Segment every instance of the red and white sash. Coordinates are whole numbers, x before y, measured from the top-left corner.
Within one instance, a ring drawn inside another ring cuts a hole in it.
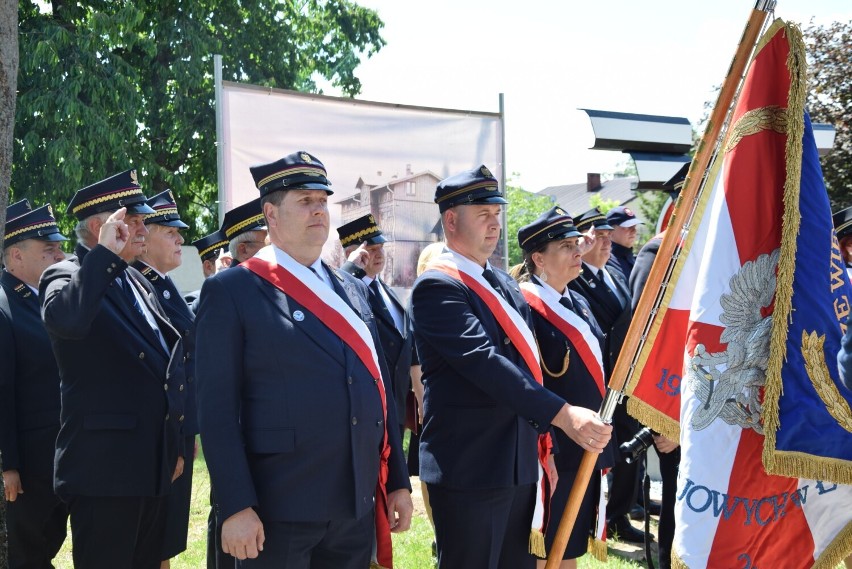
[[[376,512],[377,560],[382,567],[392,568],[392,547],[387,507],[387,496],[388,462],[390,451],[387,434],[387,402],[376,349],[368,327],[344,300],[328,286],[318,286],[317,277],[310,269],[299,263],[277,247],[267,245],[253,257],[240,265],[261,277],[304,307],[315,316],[353,351],[374,379],[379,392],[385,425],[380,454],[380,466],[376,492]]]
[[[522,293],[530,306],[534,310],[564,334],[572,343],[575,353],[579,355],[603,397],[605,393],[604,372],[600,344],[587,322],[570,310],[559,303],[561,296],[556,290],[547,285],[539,286],[530,282],[520,284]],[[601,561],[605,561],[607,553],[606,544],[606,501],[604,496],[603,485],[599,483],[599,492],[594,536],[590,538],[589,552]],[[602,470],[596,473],[601,479],[606,471]]]
[[[600,343],[587,323],[579,316],[559,303],[561,296],[557,291],[548,285],[540,286],[530,282],[525,282],[520,285],[522,293],[530,306],[534,310],[566,336],[574,347],[574,352],[578,354],[594,380],[602,397],[605,393],[604,372]]]
[[[524,319],[483,277],[483,267],[448,249],[427,265],[427,270],[437,270],[463,283],[485,303],[504,332],[518,351],[536,382],[543,385],[543,380],[538,351],[533,333]],[[538,453],[539,457],[536,504],[533,516],[530,538],[530,552],[541,558],[545,558],[544,534],[549,520],[551,488],[548,467],[552,443],[549,434],[539,435]]]

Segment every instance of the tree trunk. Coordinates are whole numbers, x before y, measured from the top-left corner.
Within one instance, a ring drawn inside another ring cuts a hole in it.
[[[18,44],[18,2],[11,0],[0,0],[0,228],[5,227],[6,208],[8,200],[12,166],[13,142],[19,57]],[[5,494],[3,490],[2,478],[0,475],[0,569],[8,569]],[[0,231],[0,252],[3,247],[3,231]],[[2,471],[2,456],[0,456],[0,471]]]

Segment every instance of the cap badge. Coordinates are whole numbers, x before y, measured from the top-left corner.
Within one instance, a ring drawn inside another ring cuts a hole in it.
[[[482,166],[480,170],[481,174],[486,177],[493,177],[492,173],[490,171],[486,166]]]
[[[305,161],[303,162],[311,163],[312,161],[310,155],[304,152],[303,151],[300,155],[301,160]]]
[[[293,312],[293,318],[298,322],[299,322],[303,321],[305,317],[303,312],[299,310],[297,310]]]
[[[376,223],[374,218],[372,214],[370,214],[369,217],[369,221],[371,224],[375,224]]]
[[[628,208],[624,208],[624,213],[629,216],[634,216],[634,214],[631,209]]]
[[[132,183],[139,185],[138,184],[137,171],[134,169],[130,171],[130,176]]]
[[[555,212],[560,215],[567,215],[565,211],[561,208],[557,207],[556,209],[555,207]]]

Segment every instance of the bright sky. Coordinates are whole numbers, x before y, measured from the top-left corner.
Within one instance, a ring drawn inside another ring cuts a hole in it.
[[[359,99],[413,105],[495,112],[499,110],[499,93],[504,93],[507,173],[520,172],[519,182],[526,190],[537,191],[544,187],[585,181],[587,172],[612,172],[628,158],[620,153],[588,150],[594,141],[589,119],[579,108],[687,117],[694,125],[702,117],[704,104],[723,79],[754,3],[749,0],[715,0],[708,2],[673,0],[620,0],[581,2],[562,0],[357,0],[359,4],[376,9],[386,25],[382,34],[388,44],[356,71],[364,86]],[[852,3],[848,0],[779,0],[775,16],[806,24],[814,17],[816,24],[852,20]]]

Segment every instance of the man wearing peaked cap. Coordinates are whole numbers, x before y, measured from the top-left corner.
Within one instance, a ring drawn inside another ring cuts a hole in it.
[[[196,397],[194,375],[195,362],[193,358],[194,346],[194,315],[190,310],[168,273],[181,265],[183,237],[180,231],[189,227],[181,220],[173,193],[167,190],[146,201],[155,213],[145,215],[144,221],[149,234],[146,240],[146,252],[132,265],[148,280],[171,323],[183,338],[186,383],[178,388],[185,398],[184,409],[185,418],[180,424],[185,454],[183,474],[175,480],[169,493],[166,505],[167,512],[164,543],[161,559],[168,560],[186,549],[194,456],[195,436],[198,432],[196,413]]]
[[[413,331],[411,327],[410,317],[397,295],[380,277],[385,264],[384,244],[387,240],[377,225],[372,214],[367,214],[336,229],[348,260],[340,269],[363,281],[369,291],[370,304],[377,323],[383,351],[386,358],[388,368],[392,375],[393,392],[398,414],[398,422],[401,438],[404,433],[405,423],[406,398],[411,386],[411,370],[412,360],[416,365],[416,356],[413,345]]]
[[[606,337],[603,356],[607,381],[614,367],[628,330],[632,316],[632,298],[626,280],[619,270],[609,268],[607,264],[612,251],[611,240],[612,226],[596,207],[577,217],[576,224],[580,231],[589,232],[594,241],[582,257],[582,274],[569,283],[569,287],[586,298],[594,316]],[[643,542],[643,534],[630,525],[627,515],[635,503],[639,486],[639,472],[637,463],[629,464],[620,460],[613,469],[607,508],[608,522],[607,526],[610,536],[617,534],[622,541]],[[627,414],[625,404],[621,403],[616,408],[613,419],[617,441],[629,441],[640,429],[638,422]]]
[[[65,540],[68,507],[58,499],[53,490],[53,469],[54,445],[59,428],[60,408],[59,373],[41,317],[37,286],[41,274],[47,267],[65,258],[60,245],[67,239],[59,232],[49,204],[31,211],[29,201],[24,200],[8,206],[4,250],[5,268],[0,275],[0,452],[5,490],[10,567],[48,567]]]
[[[473,204],[489,204],[504,205],[508,203],[499,190],[497,180],[486,166],[482,165],[478,168],[467,170],[445,179],[438,184],[434,201],[438,206],[441,213],[458,205]]]
[[[411,299],[416,343],[424,387],[424,418],[420,449],[420,476],[428,485],[435,525],[439,567],[524,568],[536,567],[530,544],[541,539],[541,524],[534,519],[539,483],[539,444],[546,444],[552,425],[569,432],[575,409],[541,385],[530,311],[515,281],[487,261],[498,245],[504,199],[491,172],[483,165],[442,180],[435,191],[448,249],[429,264],[415,284]]]
[[[217,272],[216,267],[216,261],[221,251],[228,248],[229,242],[222,231],[218,230],[211,234],[194,241],[192,244],[197,250],[202,263],[202,269],[204,278],[208,278]]]
[[[260,197],[233,209],[226,213],[224,217],[221,232],[229,243],[228,247],[233,260],[238,264],[252,257],[264,246],[267,235]]]
[[[55,493],[70,506],[74,564],[77,568],[155,568],[160,566],[165,520],[165,498],[183,467],[180,431],[184,418],[184,360],[182,339],[169,321],[148,281],[130,265],[146,251],[145,214],[157,213],[147,205],[132,170],[77,191],[69,208],[82,222],[77,226],[85,256],[60,262],[46,269],[40,281],[43,320],[52,343],[61,379],[62,416],[56,443]]]
[[[628,279],[635,263],[635,255],[633,249],[638,237],[638,225],[643,223],[636,215],[631,208],[624,206],[618,206],[608,211],[606,217],[608,224],[613,227],[611,235],[612,248],[608,266],[621,272],[624,277]]]
[[[250,168],[258,189],[271,243],[245,262],[204,281],[197,321],[197,365],[200,428],[222,531],[222,548],[239,559],[238,566],[264,568],[362,569],[370,565],[373,539],[377,538],[377,563],[390,567],[390,531],[404,531],[410,523],[412,508],[408,478],[398,429],[392,387],[364,283],[321,262],[320,255],[329,231],[328,196],[331,192],[323,163],[303,150],[273,163]]]
[[[67,211],[79,221],[75,229],[78,241],[74,252],[81,263],[90,247],[98,241],[98,231],[110,214],[120,208],[125,207],[127,215],[144,215],[155,213],[146,203],[147,199],[138,183],[136,170],[131,169],[118,174],[79,190],[68,204]]]
[[[202,274],[205,279],[213,275],[220,269],[217,262],[220,255],[223,251],[227,253],[228,245],[228,241],[220,230],[218,230],[191,243],[197,250],[202,263]],[[184,295],[184,299],[194,315],[197,313],[200,289],[189,292]],[[221,268],[227,268],[231,265],[229,261],[228,265]],[[229,253],[227,258],[231,260]]]

